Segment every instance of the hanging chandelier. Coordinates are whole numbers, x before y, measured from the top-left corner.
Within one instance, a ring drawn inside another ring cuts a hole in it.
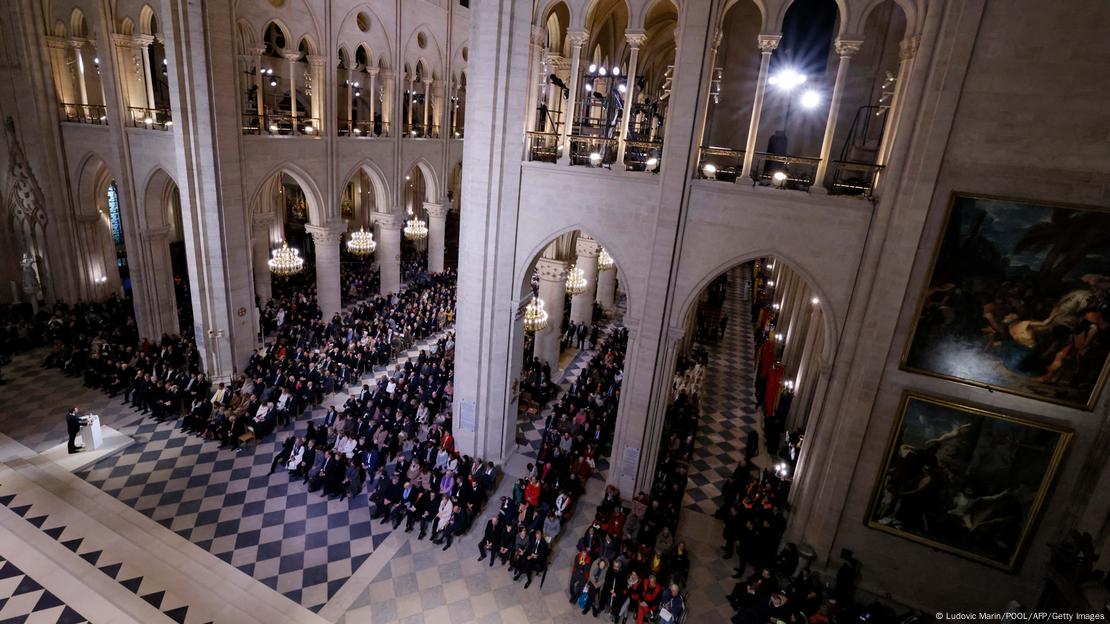
[[[568,270],[565,286],[566,293],[572,295],[576,295],[586,291],[587,283],[583,270],[578,268],[574,265],[571,265]]]
[[[289,276],[300,272],[304,266],[304,259],[299,256],[299,250],[288,247],[287,243],[283,240],[281,248],[277,249],[272,252],[272,257],[268,262],[269,269],[276,275],[281,276]]]
[[[372,254],[376,250],[377,243],[373,240],[373,236],[372,232],[367,232],[364,228],[360,228],[357,232],[353,232],[350,238],[347,242],[347,248],[350,253],[359,256],[364,256]]]
[[[427,238],[428,234],[428,229],[425,222],[414,215],[410,214],[411,218],[407,221],[403,231],[405,236],[409,240],[417,241]]]
[[[544,302],[537,297],[533,297],[526,306],[523,319],[525,331],[532,333],[546,329],[548,325],[548,314],[544,308]]]
[[[615,265],[614,261],[610,254],[603,247],[600,251],[598,258],[598,271],[605,271],[613,269]]]

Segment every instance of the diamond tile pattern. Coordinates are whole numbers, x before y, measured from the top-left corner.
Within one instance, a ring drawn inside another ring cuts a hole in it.
[[[0,623],[22,624],[33,622],[37,624],[81,624],[89,621],[6,559],[0,556]]]
[[[744,454],[747,433],[758,426],[758,408],[754,394],[753,330],[750,311],[750,266],[746,265],[730,272],[722,311],[730,319],[722,339],[703,344],[709,358],[701,399],[701,413],[694,447],[691,474],[683,504],[685,509],[712,515],[716,511],[721,489]]]
[[[258,444],[235,451],[177,430],[177,422],[156,423],[147,420],[120,430],[138,441],[122,452],[101,461],[78,476],[306,608],[317,613],[392,531],[392,525],[371,521],[366,489],[354,498],[330,501],[279,469],[272,475],[267,475],[281,442],[289,432],[304,433],[310,420],[322,424],[325,408],[304,414],[297,422]],[[411,359],[442,336],[438,334],[416,344],[388,366]],[[340,405],[344,397],[337,395],[323,401],[321,406]],[[380,367],[373,376],[383,374],[388,367]]]

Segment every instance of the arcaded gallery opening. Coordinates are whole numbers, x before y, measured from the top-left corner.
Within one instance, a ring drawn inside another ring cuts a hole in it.
[[[0,624],[922,624],[929,622],[1106,622],[1110,615],[1110,17],[1106,0],[2,0],[0,13],[0,399]]]

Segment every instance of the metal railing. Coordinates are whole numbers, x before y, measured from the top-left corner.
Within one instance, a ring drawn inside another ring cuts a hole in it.
[[[440,138],[440,127],[437,125],[407,124],[404,127],[404,132],[402,136],[405,138],[410,138],[431,139]]]
[[[270,113],[260,116],[256,113],[247,113],[242,115],[242,133],[246,135],[291,136],[318,136],[319,122],[317,118],[298,115],[295,117],[287,113]]]
[[[783,188],[804,190],[809,188],[813,183],[820,159],[807,157],[766,153],[756,151],[752,168],[752,178],[756,183],[772,185]]]
[[[529,161],[556,163],[558,159],[558,150],[559,134],[555,133],[537,132],[527,132],[527,153]]]
[[[570,165],[610,166],[616,161],[619,141],[614,138],[583,136],[571,136],[569,140],[570,144]]]
[[[367,121],[361,121],[349,122],[345,120],[341,120],[338,124],[338,135],[341,136],[366,138],[389,137],[389,126],[388,122],[381,121],[377,122]]]
[[[125,124],[130,127],[153,129],[165,131],[170,130],[173,125],[172,117],[170,109],[165,108],[128,107],[125,119]]]
[[[107,110],[106,105],[94,105],[71,103],[61,103],[62,120],[67,122],[100,125],[108,125]]]
[[[652,141],[626,140],[624,164],[627,170],[636,171],[657,171],[662,155],[663,144],[662,140]]]
[[[735,182],[742,169],[744,152],[727,148],[710,146],[700,146],[696,177],[731,182]]]
[[[883,165],[846,161],[832,161],[830,165],[828,175],[828,189],[831,194],[850,195],[868,197],[872,195],[879,173],[883,170]]]

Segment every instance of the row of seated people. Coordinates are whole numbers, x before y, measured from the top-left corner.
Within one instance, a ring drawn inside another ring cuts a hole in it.
[[[400,273],[402,281],[407,282],[417,277],[427,270],[427,251],[422,252],[410,250],[404,250],[401,262]]]
[[[596,468],[596,459],[609,446],[620,395],[621,372],[627,341],[627,329],[616,328],[597,344],[597,351],[567,392],[552,404],[535,462],[528,464],[526,476],[515,483],[512,496],[503,498],[498,515],[488,521],[479,544],[479,562],[489,558],[489,566],[493,567],[497,561],[508,567],[517,582],[524,575],[526,588],[530,586],[536,573],[544,574],[553,545]]]
[[[343,248],[342,252],[340,269],[342,302],[345,305],[364,300],[373,296],[380,291],[380,269],[372,264],[371,260],[358,258]]]
[[[595,617],[605,612],[613,622],[624,621],[631,617],[639,624],[657,616],[666,623],[679,621],[686,608],[685,599],[681,591],[689,575],[690,562],[685,544],[673,540],[678,517],[658,500],[640,491],[628,507],[622,504],[619,490],[609,485],[602,502],[598,505],[593,522],[578,541],[576,555],[572,564],[569,592],[571,602],[576,602],[584,614],[592,612]]]
[[[690,563],[685,544],[674,540],[687,481],[687,466],[693,442],[693,432],[685,430],[685,424],[696,425],[697,400],[702,374],[690,374],[704,362],[683,358],[678,362],[662,439],[652,495],[640,491],[627,507],[622,505],[619,492],[610,485],[597,511],[594,521],[580,540],[572,569],[570,600],[578,602],[583,614],[606,612],[614,622],[632,617],[639,624],[654,618],[667,623],[678,621],[687,609],[682,589],[688,577]]]

